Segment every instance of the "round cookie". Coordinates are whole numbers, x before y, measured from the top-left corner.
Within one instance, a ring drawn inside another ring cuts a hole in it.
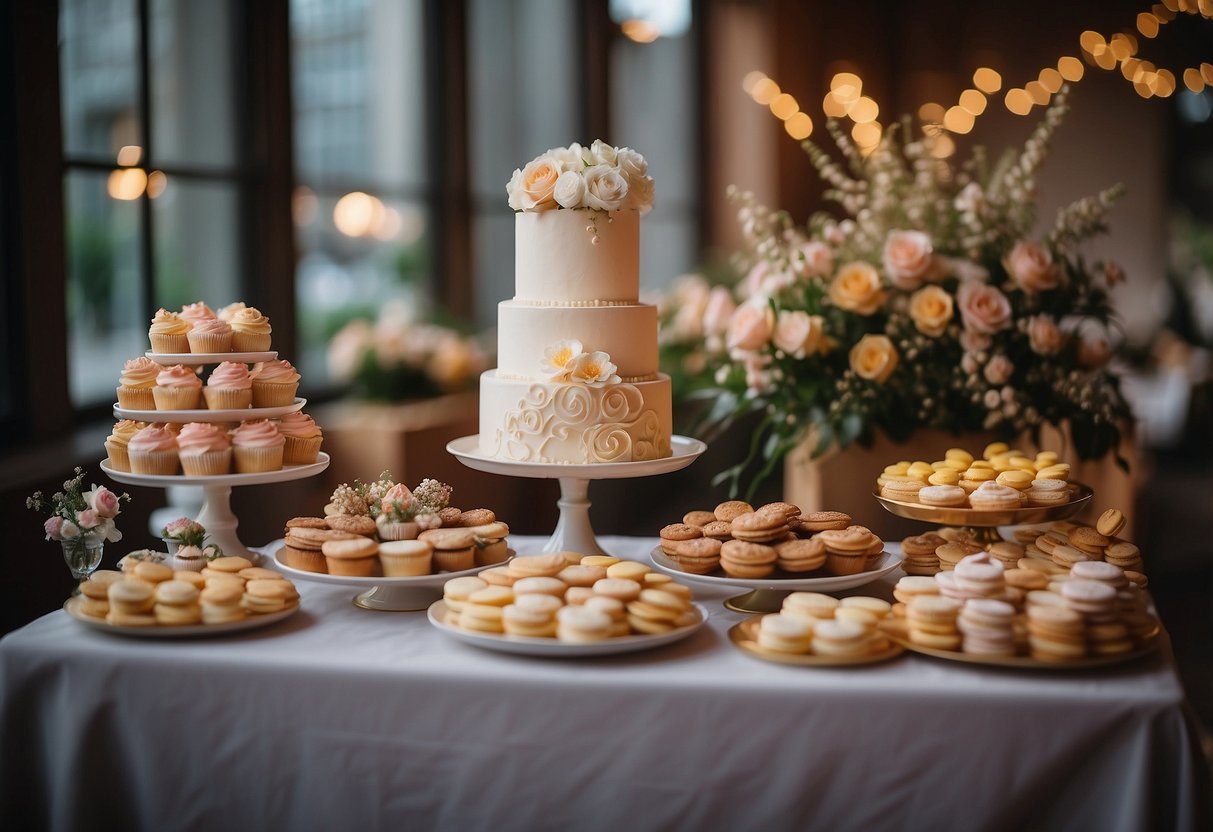
[[[718,505],[713,512],[716,519],[720,521],[731,522],[735,517],[755,511],[750,504],[743,501],[734,500],[724,502]]]
[[[755,579],[765,577],[773,572],[779,555],[775,549],[766,545],[738,540],[724,542],[721,551],[720,566],[729,576],[745,579]]]
[[[701,510],[696,510],[686,513],[681,521],[685,524],[702,527],[708,524],[716,521],[715,513]]]
[[[487,525],[495,522],[497,518],[493,511],[485,508],[474,509],[462,511],[456,525],[460,527],[474,527]]]
[[[363,536],[370,536],[376,534],[376,525],[374,520],[368,516],[362,515],[357,516],[351,515],[334,515],[326,519],[328,527],[333,530]]]
[[[778,543],[774,546],[777,556],[777,566],[782,570],[793,573],[799,573],[815,571],[824,567],[826,560],[826,547],[823,541],[815,539],[797,539]]]

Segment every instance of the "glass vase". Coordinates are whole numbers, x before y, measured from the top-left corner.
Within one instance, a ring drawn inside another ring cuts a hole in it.
[[[92,532],[82,532],[78,537],[61,541],[64,558],[75,579],[79,582],[87,579],[97,568],[102,558],[104,545],[104,538]]]

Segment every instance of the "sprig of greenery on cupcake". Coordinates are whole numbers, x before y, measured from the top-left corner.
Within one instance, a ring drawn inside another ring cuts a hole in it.
[[[201,548],[206,536],[206,530],[200,523],[187,517],[181,517],[167,524],[160,531],[160,536],[164,539],[176,542],[183,546],[192,546]]]

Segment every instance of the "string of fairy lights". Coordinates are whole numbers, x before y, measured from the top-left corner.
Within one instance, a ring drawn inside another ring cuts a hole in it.
[[[1168,98],[1176,92],[1180,82],[1195,95],[1213,86],[1213,64],[1206,62],[1174,71],[1137,56],[1144,40],[1156,39],[1164,26],[1187,14],[1213,20],[1213,0],[1165,0],[1136,15],[1135,32],[1121,31],[1107,36],[1089,29],[1079,36],[1080,57],[1066,54],[1022,86],[1006,89],[1001,103],[1013,114],[1026,117],[1034,107],[1045,107],[1065,83],[1073,84],[1083,79],[1087,65],[1107,71],[1117,70],[1142,98]],[[965,89],[951,107],[929,101],[918,108],[917,115],[935,138],[930,150],[937,158],[947,158],[956,148],[949,134],[968,134],[995,96],[1004,90],[1002,75],[991,67],[980,67],[972,74],[972,86]],[[828,118],[851,120],[850,135],[861,152],[869,153],[879,145],[884,129],[879,121],[880,107],[874,99],[863,94],[863,81],[856,72],[835,72],[820,108]],[[741,86],[756,103],[766,106],[782,121],[785,131],[797,141],[809,138],[816,125],[797,100],[764,73],[756,70],[746,75]]]

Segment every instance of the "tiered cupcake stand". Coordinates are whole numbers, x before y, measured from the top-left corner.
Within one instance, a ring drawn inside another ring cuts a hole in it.
[[[276,483],[314,477],[329,466],[329,455],[320,451],[316,463],[287,466],[277,471],[259,473],[206,476],[170,475],[150,475],[115,471],[107,459],[101,463],[102,470],[114,481],[130,485],[165,488],[179,485],[200,486],[205,494],[202,509],[196,520],[208,531],[207,542],[216,544],[228,555],[240,555],[257,564],[261,556],[241,542],[237,534],[238,520],[230,507],[231,488]],[[279,417],[303,409],[307,399],[296,398],[293,404],[279,407],[218,410],[132,410],[114,404],[114,417],[152,423],[183,423],[194,422],[227,423]],[[277,359],[276,351],[261,352],[162,354],[147,352],[148,357],[163,365],[181,364],[195,366],[231,361],[249,364]]]
[[[596,480],[637,478],[673,472],[686,467],[707,449],[701,440],[676,435],[671,437],[672,456],[659,459],[640,461],[586,464],[565,464],[507,461],[485,455],[480,451],[478,434],[453,440],[445,448],[462,463],[473,469],[489,473],[539,479],[559,479],[561,495],[557,502],[560,514],[556,528],[543,548],[543,552],[577,552],[584,555],[607,554],[597,541],[590,521],[588,492],[590,482]]]

